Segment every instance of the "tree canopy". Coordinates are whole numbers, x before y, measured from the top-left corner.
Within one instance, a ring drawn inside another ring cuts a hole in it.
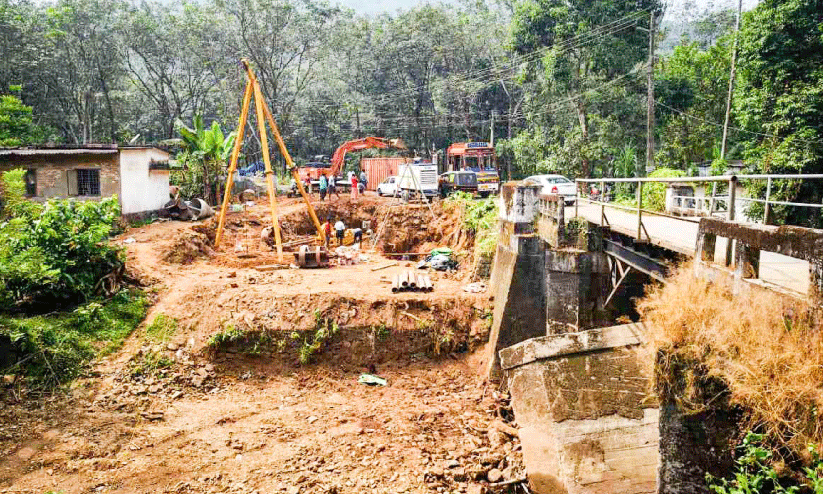
[[[0,130],[5,146],[54,140],[70,143],[109,142],[155,143],[178,136],[179,122],[194,122],[199,115],[206,130],[216,121],[222,129],[232,130],[238,117],[244,75],[237,61],[250,58],[292,154],[300,161],[318,154],[330,155],[342,141],[365,136],[402,137],[415,152],[424,156],[458,141],[495,139],[504,175],[516,178],[539,172],[556,172],[574,176],[605,176],[646,173],[641,157],[645,154],[649,16],[664,13],[660,0],[595,0],[569,3],[556,0],[468,1],[457,4],[427,4],[393,14],[365,17],[339,6],[313,0],[205,0],[194,3],[116,0],[0,0],[0,88],[21,87],[20,92],[2,99]],[[739,37],[739,65],[727,158],[744,159],[754,169],[774,171],[820,171],[823,164],[822,0],[766,0],[744,16]],[[654,70],[657,165],[684,171],[718,157],[729,77],[734,14],[721,9],[690,16],[676,33],[670,16],[655,33],[659,56]],[[244,157],[259,160],[260,140],[252,130],[245,136]],[[809,192],[788,188],[784,197]]]

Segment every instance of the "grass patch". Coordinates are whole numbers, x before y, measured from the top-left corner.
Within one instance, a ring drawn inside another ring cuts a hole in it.
[[[219,349],[239,341],[246,339],[247,335],[246,331],[230,323],[225,325],[223,330],[212,335],[207,342],[208,346],[214,349]]]
[[[733,296],[731,284],[719,280],[712,283],[695,277],[691,268],[687,267],[674,275],[665,286],[653,288],[639,304],[639,310],[646,324],[650,349],[658,355],[655,371],[658,390],[661,394],[674,397],[685,412],[699,412],[717,404],[718,390],[730,406],[739,406],[748,414],[741,429],[762,432],[765,441],[777,448],[786,448],[798,455],[804,454],[808,444],[823,444],[823,422],[819,414],[823,407],[823,336],[819,314],[803,303],[759,290],[753,290]]]
[[[157,343],[168,343],[172,336],[177,332],[179,324],[177,319],[163,314],[159,314],[154,319],[146,328],[145,332],[146,340]]]
[[[152,377],[156,376],[166,369],[170,368],[173,365],[174,361],[160,352],[149,351],[140,355],[140,357],[132,360],[129,367],[132,377],[142,376],[145,377]]]
[[[80,375],[93,358],[111,353],[120,347],[125,339],[144,319],[149,304],[142,291],[135,289],[121,291],[110,299],[93,301],[80,306],[71,312],[33,316],[11,315],[0,315],[0,339],[8,345],[10,365],[0,371],[5,374],[15,374],[27,377],[32,384],[47,386],[63,384]]]

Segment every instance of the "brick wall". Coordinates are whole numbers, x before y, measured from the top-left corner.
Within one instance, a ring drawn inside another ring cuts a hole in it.
[[[68,170],[77,169],[100,169],[100,196],[91,196],[77,197],[81,199],[95,199],[120,194],[120,176],[118,154],[115,152],[110,154],[84,154],[17,156],[0,156],[0,172],[18,168],[36,170],[37,193],[35,198],[42,199],[68,197]]]

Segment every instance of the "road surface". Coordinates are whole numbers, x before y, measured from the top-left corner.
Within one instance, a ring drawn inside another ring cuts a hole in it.
[[[643,239],[648,232],[651,243],[692,257],[694,256],[699,223],[698,218],[675,218],[648,214],[643,212]],[[807,294],[809,289],[809,265],[807,261],[769,252],[761,252],[760,279],[802,294]],[[636,212],[605,206],[605,215],[608,225],[614,231],[637,238],[637,217]],[[577,214],[596,224],[601,224],[601,206],[581,201],[577,209]],[[715,260],[722,262],[725,256],[726,239],[718,237],[716,244]],[[566,207],[566,218],[575,217],[575,206]]]

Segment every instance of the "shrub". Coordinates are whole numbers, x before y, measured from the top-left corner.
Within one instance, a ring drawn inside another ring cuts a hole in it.
[[[742,444],[739,448],[740,454],[736,461],[736,467],[731,479],[717,479],[707,474],[710,491],[719,494],[758,494],[767,492],[792,494],[801,492],[801,487],[806,489],[802,492],[810,492],[814,494],[823,494],[823,464],[814,446],[807,447],[812,456],[811,466],[803,468],[802,475],[799,484],[796,479],[781,479],[773,464],[773,452],[763,446],[764,435],[749,432],[744,439]]]
[[[665,200],[667,184],[663,183],[647,183],[643,184],[642,198],[643,202],[643,208],[655,211],[665,211]],[[648,178],[662,178],[681,177],[685,176],[685,171],[668,168],[659,168],[650,174]]]
[[[721,393],[730,406],[738,406],[747,413],[742,428],[763,433],[770,444],[802,453],[808,443],[823,444],[823,423],[818,416],[823,407],[823,338],[820,315],[803,303],[762,290],[753,289],[735,295],[729,283],[720,279],[710,282],[695,276],[691,268],[686,267],[669,279],[666,285],[653,288],[637,306],[644,321],[652,355],[659,355],[655,369],[658,392],[675,397],[679,405],[687,413],[704,411]],[[671,370],[685,367],[685,373]]]
[[[120,214],[117,197],[96,201],[80,202],[72,200],[51,200],[42,206],[27,201],[14,205],[14,200],[10,201],[10,217],[0,224],[0,303],[7,307],[24,307],[30,309],[46,306],[62,305],[87,300],[97,291],[102,278],[123,266],[122,251],[106,242]],[[15,175],[3,175],[6,190],[13,189]]]
[[[462,207],[462,226],[475,235],[475,256],[491,255],[496,248],[497,238],[497,233],[496,229],[498,213],[498,203],[496,197],[490,197],[475,202],[472,195],[464,192],[456,192],[448,197],[446,203],[449,208]]]
[[[92,302],[80,306],[73,311],[53,315],[25,316],[0,315],[0,337],[10,341],[18,362],[6,369],[0,369],[0,373],[28,376],[33,384],[52,385],[63,384],[80,374],[87,363],[96,356],[107,354],[117,349],[131,332],[144,319],[148,303],[143,293],[138,290],[123,290],[109,300]]]

